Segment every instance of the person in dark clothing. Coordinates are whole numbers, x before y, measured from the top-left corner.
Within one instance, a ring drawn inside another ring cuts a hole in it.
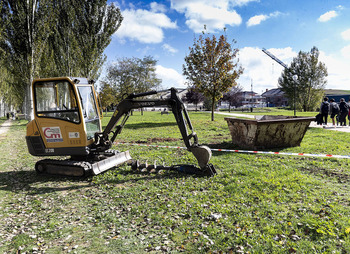
[[[325,97],[323,102],[321,104],[320,109],[320,113],[322,116],[322,120],[324,125],[327,125],[327,120],[329,112],[330,107],[329,106],[328,97]]]
[[[349,107],[347,103],[345,101],[343,97],[342,99],[341,97],[339,107],[340,109],[340,113],[339,118],[340,126],[346,126],[346,117],[348,116],[349,112]]]
[[[349,99],[347,104],[348,104],[349,111],[348,115],[349,125],[350,127],[350,99]]]
[[[330,112],[329,110],[330,117],[332,120],[333,126],[335,126],[335,120],[334,118],[338,119],[338,115],[340,110],[339,111],[339,106],[335,101],[333,98],[331,99],[330,100]]]

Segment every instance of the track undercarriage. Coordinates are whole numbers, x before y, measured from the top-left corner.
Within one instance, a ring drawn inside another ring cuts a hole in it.
[[[39,173],[43,173],[52,175],[75,176],[80,177],[84,176],[97,175],[109,169],[117,166],[132,159],[128,151],[124,152],[119,152],[115,150],[107,150],[107,151],[92,156],[86,157],[79,157],[75,156],[68,159],[63,160],[53,159],[46,159],[38,161],[35,166],[35,170]]]

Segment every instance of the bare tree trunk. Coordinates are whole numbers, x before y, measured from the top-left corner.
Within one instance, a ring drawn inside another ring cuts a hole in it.
[[[212,100],[212,110],[211,117],[211,121],[214,121],[214,117],[215,105],[215,98],[213,95]]]

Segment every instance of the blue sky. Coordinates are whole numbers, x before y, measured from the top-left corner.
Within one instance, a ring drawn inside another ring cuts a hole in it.
[[[246,90],[250,90],[252,83],[254,92],[261,93],[267,89],[276,88],[283,68],[263,53],[260,49],[265,48],[288,65],[299,51],[310,51],[314,45],[320,50],[320,60],[326,64],[329,73],[327,89],[350,89],[350,0],[197,0],[166,0],[152,1],[122,0],[112,2],[121,9],[124,19],[120,28],[113,36],[112,42],[105,50],[108,60],[107,66],[122,57],[137,57],[142,58],[147,55],[153,56],[157,61],[157,76],[162,79],[164,88],[173,87],[186,87],[185,78],[182,74],[182,66],[189,47],[193,44],[194,38],[199,36],[205,24],[210,34],[221,35],[225,26],[227,36],[230,41],[235,40],[234,46],[240,49],[239,60],[245,72],[237,82]]]

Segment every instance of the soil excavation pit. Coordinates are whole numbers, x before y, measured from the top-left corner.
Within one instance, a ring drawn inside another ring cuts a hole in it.
[[[231,117],[226,118],[231,135],[233,144],[245,149],[257,149],[280,148],[299,146],[310,124],[310,122],[316,119],[313,117],[304,117],[282,116],[273,116],[265,115],[263,116],[255,116],[255,119],[243,119]]]

